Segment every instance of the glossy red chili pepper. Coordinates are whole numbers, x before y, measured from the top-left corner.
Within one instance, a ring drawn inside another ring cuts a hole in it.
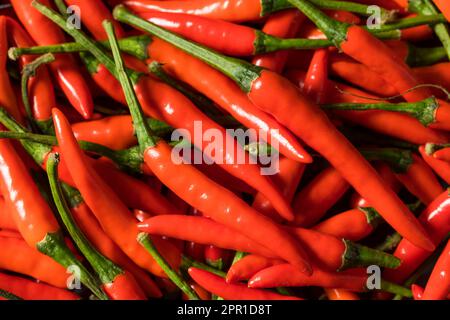
[[[348,183],[336,169],[332,167],[327,168],[318,175],[296,195],[293,201],[293,207],[296,214],[295,216],[294,225],[301,226],[309,226],[313,225],[322,218],[325,214],[345,193],[350,187]]]
[[[372,130],[416,144],[422,144],[433,141],[440,141],[444,143],[448,140],[447,136],[439,131],[424,127],[418,120],[408,115],[396,112],[392,112],[381,110],[355,111],[347,110],[346,111],[336,110],[331,112],[347,121],[366,127]],[[380,98],[369,94],[365,92],[344,84],[330,81],[330,85],[328,88],[328,96],[327,103],[373,103],[372,98],[378,99]],[[294,81],[302,83],[304,79],[305,73],[301,71],[296,71],[288,73],[288,77]],[[361,98],[357,96],[367,97],[368,99]]]
[[[447,148],[440,149],[433,153],[433,157],[440,160],[450,162],[450,147],[445,147]]]
[[[328,49],[318,49],[314,54],[309,67],[304,84],[302,91],[313,101],[317,103],[323,103],[327,94],[328,80],[328,59],[329,53]]]
[[[225,279],[203,270],[195,268],[189,268],[188,273],[194,280],[206,290],[226,300],[301,300],[300,298],[282,295],[268,291],[248,288],[246,285],[240,284],[230,284],[226,283]]]
[[[226,261],[229,251],[226,250],[213,245],[209,245],[205,247],[205,253],[204,251],[205,259],[206,263],[211,266],[219,270],[222,270]]]
[[[0,196],[0,229],[18,230],[17,229],[17,227],[10,213],[8,212],[10,211],[7,207],[5,201],[2,196],[1,198]]]
[[[442,240],[448,233],[450,229],[450,200],[449,191],[447,190],[432,202],[421,214],[419,218],[422,224],[429,232],[433,240],[436,244],[442,241]],[[398,283],[405,281],[430,255],[431,253],[420,248],[414,245],[404,238],[397,247],[393,254],[402,260],[400,267],[395,270],[386,270],[384,273],[384,277],[389,280]]]
[[[7,55],[8,47],[7,20],[8,18],[4,16],[0,16],[0,79],[0,105],[6,109],[17,121],[22,122],[23,117],[18,107],[18,103],[12,86],[10,80],[9,75],[6,69],[6,64],[8,60],[8,53]]]
[[[138,232],[134,217],[118,197],[98,175],[91,165],[86,161],[86,157],[79,148],[69,124],[63,114],[58,110],[54,108],[53,113],[55,130],[61,150],[61,154],[64,155],[68,170],[84,199],[98,220],[106,234],[135,262],[143,268],[159,276],[165,276],[165,273],[161,270],[159,266],[146,252],[139,244],[136,240]],[[166,241],[162,241],[158,239],[154,239],[160,251],[171,264],[177,267],[179,263],[179,252]]]
[[[30,280],[23,278],[2,273],[0,273],[0,288],[16,295],[20,297],[25,300],[79,300],[80,297],[68,291],[41,283],[34,282]]]
[[[54,92],[52,81],[48,72],[46,66],[41,66],[34,77],[30,78],[28,86],[29,96],[32,107],[34,118],[38,121],[49,121],[51,118],[51,108],[55,106],[56,102]],[[34,42],[20,25],[14,19],[7,19],[8,33],[14,44],[19,47],[30,47],[34,46]],[[34,60],[34,57],[24,55],[20,60],[22,67],[30,63]]]
[[[233,264],[229,269],[227,273],[226,279],[227,283],[234,283],[242,281],[248,280],[254,276],[257,272],[275,265],[283,264],[283,260],[277,259],[272,259],[252,254],[249,254],[244,257]]]
[[[31,247],[22,239],[18,237],[7,237],[0,235],[0,242],[2,250],[0,250],[0,267],[1,269],[26,275],[47,283],[59,288],[67,288],[67,284],[70,274],[67,273],[65,268],[47,256],[39,252],[35,249]]]
[[[450,184],[450,163],[434,158],[434,157],[427,154],[424,146],[420,146],[419,151],[422,157],[428,165],[432,168],[435,173],[445,181]]]
[[[359,192],[367,198],[373,205],[394,228],[413,242],[429,250],[433,250],[434,246],[426,233],[412,214],[393,192],[385,187],[381,179],[373,168],[341,134],[318,107],[309,101],[286,79],[274,73],[243,62],[224,57],[179,37],[168,31],[158,27],[133,15],[122,6],[117,6],[114,11],[114,17],[120,21],[136,25],[148,32],[155,34],[176,46],[202,59],[208,59],[211,65],[214,60],[214,67],[224,71],[238,83],[256,105],[273,115],[277,120],[283,123],[305,142],[324,156],[355,188]]]
[[[425,288],[422,296],[422,300],[446,300],[450,292],[450,241],[449,241],[443,251],[436,263]]]
[[[267,256],[276,256],[277,253],[273,252],[235,231],[225,226],[206,218],[192,216],[170,215],[164,215],[150,218],[139,224],[139,230],[145,232],[156,235],[165,236],[172,238],[180,239],[206,245],[214,245],[220,248],[236,250],[236,251],[251,252]]]
[[[49,65],[59,85],[72,105],[84,118],[88,119],[92,117],[93,111],[93,103],[89,88],[76,61],[73,56],[67,55],[58,55],[56,61]],[[32,0],[13,0],[11,2],[17,15],[24,26],[29,33],[36,42],[41,45],[46,45],[64,43],[65,39],[63,33],[50,21],[42,15],[31,5]],[[47,0],[42,0],[47,6],[51,3]]]
[[[262,30],[266,34],[283,38],[293,38],[297,33],[305,18],[298,10],[286,10],[270,15],[268,18]],[[268,53],[254,57],[252,63],[258,66],[260,66],[279,73],[283,70],[288,57],[288,51],[276,51],[278,52]]]
[[[360,300],[360,299],[357,294],[354,293],[346,290],[325,288],[324,290],[329,300],[343,300],[347,301],[354,300]]]

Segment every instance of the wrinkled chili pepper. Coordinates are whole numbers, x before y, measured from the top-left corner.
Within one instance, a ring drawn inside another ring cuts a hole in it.
[[[377,173],[336,129],[324,114],[320,113],[315,105],[306,100],[294,86],[287,80],[274,73],[243,62],[221,56],[203,47],[198,46],[135,16],[122,6],[118,6],[113,10],[114,17],[120,21],[139,26],[146,31],[159,36],[174,45],[202,59],[209,58],[208,62],[224,72],[237,82],[255,104],[274,115],[282,123],[289,124],[288,127],[308,144],[318,151],[338,169],[346,179],[348,179],[358,192],[368,199],[390,224],[394,225],[395,229],[420,246],[432,250],[434,246],[419,223],[405,206],[391,190],[386,189]],[[320,136],[316,133],[320,131]],[[357,177],[354,172],[358,172]]]
[[[50,68],[58,82],[59,85],[74,108],[86,119],[91,118],[93,113],[93,104],[92,97],[90,93],[89,87],[82,75],[82,73],[73,57],[69,55],[58,55],[56,61],[50,64]],[[31,36],[38,44],[43,45],[56,44],[65,42],[64,36],[62,32],[52,24],[49,20],[39,13],[36,9],[32,7],[32,0],[22,1],[24,0],[13,0],[11,2],[18,17]],[[44,0],[45,5],[49,5],[49,0]]]

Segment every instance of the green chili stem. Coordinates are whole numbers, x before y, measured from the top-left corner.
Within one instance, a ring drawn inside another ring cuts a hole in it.
[[[425,146],[425,152],[428,153],[426,154],[431,156],[432,155],[437,151],[442,150],[440,149],[450,148],[450,143],[444,144],[427,143]]]
[[[36,76],[36,73],[39,67],[45,64],[51,63],[51,62],[55,61],[55,57],[50,53],[48,53],[39,57],[32,62],[24,66],[22,71],[21,82],[21,93],[23,102],[28,119],[32,125],[34,121],[33,113],[31,108],[30,101],[28,94],[28,83],[30,78]]]
[[[447,52],[444,47],[425,48],[421,48],[414,46],[410,44],[409,49],[408,55],[406,59],[407,64],[412,67],[427,66],[435,64],[444,60],[448,59]]]
[[[412,298],[412,294],[411,290],[402,286],[383,280],[381,280],[381,290],[394,294],[398,295],[403,297]]]
[[[181,269],[187,270],[191,267],[193,267],[207,271],[223,278],[225,278],[227,274],[223,271],[211,266],[194,260],[184,255],[182,257]]]
[[[200,300],[197,294],[183,278],[175,271],[171,267],[165,260],[157,250],[152,241],[148,233],[140,233],[137,238],[138,242],[148,251],[153,258],[164,271],[166,273],[170,280],[174,282],[177,286],[179,288],[188,296],[190,300]]]
[[[62,16],[64,16],[66,19],[68,15],[68,8],[64,2],[63,0],[54,0],[55,5],[58,10]]]
[[[435,24],[442,23],[446,22],[446,18],[443,15],[436,12],[436,14],[428,15],[421,15],[414,17],[401,19],[388,24],[382,25],[375,29],[371,29],[364,27],[369,31],[376,34],[380,32],[392,31],[401,29],[405,29],[429,24]]]
[[[319,7],[325,9],[338,10],[347,11],[359,14],[365,16],[369,16],[373,13],[371,13],[368,5],[346,1],[319,0],[310,0],[308,1]],[[392,19],[395,15],[395,11],[382,8],[380,8],[381,14],[381,19],[383,23]]]
[[[406,173],[413,162],[412,151],[395,148],[361,148],[359,150],[366,159],[370,161],[383,161],[390,165],[391,168],[397,173]]]
[[[25,300],[15,295],[14,294],[2,289],[0,289],[0,297],[5,299],[8,300]]]
[[[73,53],[86,52],[89,50],[74,41],[70,43],[66,43],[46,46],[24,47],[13,47],[9,49],[8,54],[11,60],[16,60],[23,55],[39,55],[47,53]],[[134,56],[141,60],[145,60],[148,59],[148,55],[147,48],[151,41],[151,38],[147,35],[140,35],[124,38],[119,40],[119,47],[121,51]],[[95,42],[106,49],[110,49],[109,42],[105,41]]]
[[[394,249],[395,249],[402,239],[402,236],[398,233],[396,232],[386,237],[386,239],[380,244],[375,249],[386,252],[391,251]]]
[[[342,258],[342,265],[339,270],[343,270],[355,267],[362,267],[366,266],[375,265],[382,267],[389,268],[396,268],[400,265],[401,261],[396,257],[390,254],[380,251],[375,250],[368,247],[357,244],[347,240],[343,240],[346,248]]]
[[[245,257],[245,256],[249,254],[244,252],[238,251],[235,254],[234,259],[233,257],[232,265],[234,264]]]
[[[81,252],[85,257],[98,275],[103,284],[108,284],[113,283],[118,276],[124,272],[122,269],[98,252],[82,232],[73,218],[65,198],[60,184],[58,180],[58,174],[57,170],[59,162],[59,154],[51,154],[48,159],[47,164],[47,173],[53,199],[59,214],[68,232]]]
[[[435,97],[431,97],[424,100],[416,102],[410,103],[399,103],[395,104],[387,103],[375,103],[371,104],[365,103],[348,103],[328,104],[320,106],[324,109],[333,110],[350,110],[354,111],[377,110],[400,112],[406,113],[412,116],[421,122],[424,126],[428,126],[435,122],[436,111],[439,106],[438,102]]]

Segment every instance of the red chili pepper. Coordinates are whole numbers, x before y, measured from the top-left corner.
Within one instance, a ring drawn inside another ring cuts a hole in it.
[[[229,252],[226,250],[213,245],[209,245],[205,247],[205,253],[204,251],[205,259],[206,263],[211,266],[219,270],[222,270],[225,263]]]
[[[444,144],[448,139],[446,135],[436,130],[424,127],[418,120],[408,115],[396,112],[392,112],[381,110],[355,111],[348,110],[336,110],[331,112],[347,121],[363,126],[380,133],[391,136],[416,144],[422,144],[433,141],[439,141]],[[328,98],[327,102],[340,103],[373,103],[372,98],[378,99],[380,98],[347,85],[330,81],[328,89]],[[302,83],[304,78],[304,72],[298,71],[288,73],[288,77],[294,81]],[[357,96],[367,97],[369,99],[364,99]]]
[[[73,56],[67,55],[58,55],[56,61],[49,65],[59,85],[72,105],[84,118],[88,119],[92,117],[93,111],[93,103],[89,88],[76,61]],[[46,45],[64,43],[65,39],[63,33],[50,21],[38,12],[31,4],[33,0],[12,0],[11,2],[17,15],[24,26],[29,33],[36,42],[41,45]],[[47,5],[51,3],[47,0],[41,1]]]
[[[22,239],[18,237],[6,237],[0,234],[0,242],[1,246],[0,255],[0,267],[1,269],[18,273],[29,276],[52,285],[59,288],[67,288],[67,284],[70,274],[66,272],[65,268],[47,256],[39,252],[35,249],[31,247]]]
[[[425,288],[422,296],[422,300],[446,300],[450,292],[450,241],[449,241],[443,251],[436,263]]]
[[[450,184],[450,163],[437,159],[432,156],[430,156],[426,153],[425,148],[424,146],[420,146],[419,151],[426,163],[432,168],[434,172],[446,182]]]
[[[283,264],[283,260],[277,259],[271,259],[269,258],[251,254],[244,257],[233,264],[229,269],[227,273],[226,280],[227,283],[236,283],[242,281],[248,280],[254,276],[258,272],[265,269],[275,265]]]
[[[409,210],[392,191],[386,188],[382,180],[371,166],[339,132],[320,109],[302,96],[300,92],[286,79],[277,74],[237,60],[231,60],[181,38],[168,31],[158,27],[133,15],[122,6],[117,6],[114,11],[114,17],[120,21],[137,25],[146,31],[155,34],[176,46],[202,59],[210,58],[214,60],[214,67],[226,72],[234,80],[256,105],[270,113],[279,121],[285,124],[300,138],[313,148],[319,152],[352,184],[354,188],[370,201],[380,214],[398,231],[417,244],[431,251],[435,247],[424,230]]]
[[[314,101],[317,103],[323,103],[327,94],[328,80],[328,59],[329,53],[328,49],[320,49],[315,52],[311,61],[310,66],[306,75],[303,88],[301,88],[304,93]]]
[[[450,3],[449,5],[448,1],[442,0],[433,0],[433,1],[435,4],[444,15],[449,22],[450,20]]]
[[[268,291],[248,288],[246,285],[240,284],[230,284],[226,283],[225,279],[203,270],[195,268],[188,268],[189,275],[200,285],[208,291],[227,300],[303,300],[299,298],[291,296],[286,296]]]
[[[447,190],[437,198],[424,210],[420,216],[420,220],[422,224],[428,231],[432,237],[433,241],[437,244],[447,235],[450,229],[450,200],[449,191]],[[384,274],[385,278],[396,283],[400,283],[404,281],[429,257],[431,253],[420,248],[414,245],[404,238],[397,247],[393,254],[402,260],[400,267],[395,270],[386,270]]]
[[[301,25],[305,19],[305,16],[301,14],[298,10],[286,10],[281,12],[270,15],[265,23],[262,31],[267,34],[283,38],[291,38],[296,35]],[[260,66],[279,73],[283,70],[288,57],[288,51],[278,51],[276,52],[262,55],[254,57],[252,63],[258,66]]]
[[[78,300],[81,298],[76,295],[66,290],[64,290],[41,283],[37,283],[27,279],[0,273],[0,288],[16,295],[20,297],[25,300]]]
[[[449,89],[450,87],[450,78],[447,73],[450,67],[450,63],[446,62],[441,62],[443,63],[438,63],[433,65],[415,68],[413,70],[417,77],[423,81],[421,82],[433,84],[444,87],[444,88]],[[441,92],[438,93],[442,94]]]
[[[18,103],[12,86],[10,80],[9,75],[6,69],[6,64],[8,60],[8,56],[7,51],[8,51],[7,26],[7,20],[8,18],[4,16],[0,16],[0,79],[0,105],[6,109],[17,121],[22,122],[23,117],[18,107]]]
[[[439,160],[450,162],[450,147],[445,147],[447,148],[440,149],[433,153],[433,157]]]
[[[45,66],[41,66],[34,77],[31,78],[28,85],[29,95],[34,117],[38,121],[49,121],[51,118],[51,108],[55,106],[56,104],[52,81],[46,67]],[[34,46],[34,42],[20,25],[14,19],[7,19],[8,30],[8,34],[16,46],[21,47],[30,47]],[[30,63],[34,60],[34,57],[25,55],[21,57],[21,63],[22,67]]]
[[[2,196],[1,198],[0,196],[0,229],[18,230],[17,229],[17,227],[10,213],[8,212],[10,211],[7,207],[5,201]]]
[[[346,290],[325,288],[324,290],[329,300],[343,300],[347,301],[354,300],[360,300],[360,299],[357,294],[354,293]]]
[[[134,217],[118,197],[102,179],[86,159],[86,157],[79,148],[70,126],[63,114],[58,110],[54,108],[53,113],[55,130],[61,150],[61,154],[64,155],[68,170],[84,199],[96,217],[107,235],[135,262],[143,268],[159,276],[166,276],[159,266],[146,252],[139,244],[136,240],[138,232]],[[162,241],[158,239],[154,239],[160,251],[171,264],[177,267],[180,261],[179,252],[166,241]]]
[[[294,212],[296,213],[294,225],[301,226],[311,226],[321,219],[325,214],[345,193],[349,188],[349,184],[335,168],[329,167],[320,173],[295,196],[293,203]]]
[[[196,283],[192,281],[190,284],[191,288],[195,291],[201,300],[211,300],[211,294],[199,285]],[[182,299],[185,300],[189,300],[189,298],[183,293]]]

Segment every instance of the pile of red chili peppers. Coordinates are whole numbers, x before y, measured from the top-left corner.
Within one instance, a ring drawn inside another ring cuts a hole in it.
[[[0,300],[140,300],[157,299],[214,300],[447,300],[450,295],[450,13],[448,0],[182,0],[11,0],[0,7]],[[269,155],[277,170],[271,174],[263,174],[267,166],[259,157]],[[230,130],[254,130],[246,139],[238,139]],[[213,131],[221,135],[222,145],[205,138]],[[173,138],[181,131],[188,133],[181,141]]]

